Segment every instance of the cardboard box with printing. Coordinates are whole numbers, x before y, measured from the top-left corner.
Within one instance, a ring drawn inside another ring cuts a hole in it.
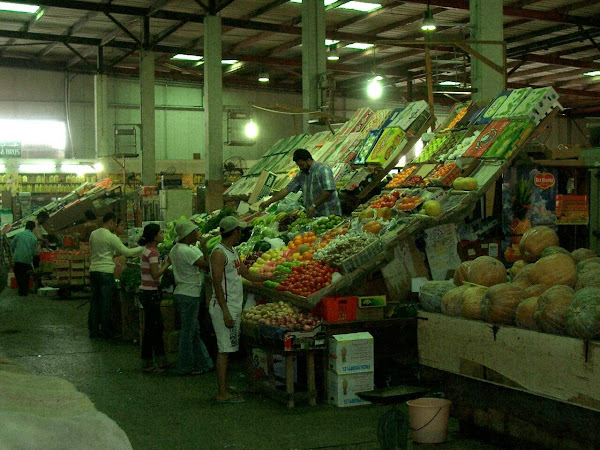
[[[331,336],[329,343],[329,369],[338,374],[343,374],[365,372],[372,372],[374,369],[374,344],[372,335],[367,332],[358,332]]]
[[[374,372],[369,372],[357,373],[342,375],[329,371],[328,374],[328,399],[329,403],[339,407],[345,407],[370,404],[371,403],[360,398],[356,393],[370,391],[374,389]]]

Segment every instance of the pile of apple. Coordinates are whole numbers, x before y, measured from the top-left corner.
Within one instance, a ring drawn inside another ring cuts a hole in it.
[[[259,324],[275,326],[286,330],[295,331],[311,331],[321,324],[321,320],[313,316],[309,313],[303,313],[300,309],[282,301],[271,303],[261,304],[244,311],[242,315],[242,322],[255,325]]]
[[[283,247],[278,249],[271,249],[259,256],[251,266],[246,259],[246,263],[249,267],[249,271],[253,273],[258,273],[262,275],[269,276],[278,271],[283,272],[288,272],[283,270],[283,267],[292,267],[296,265],[302,264],[302,262],[298,261],[298,256],[293,253],[287,247]]]

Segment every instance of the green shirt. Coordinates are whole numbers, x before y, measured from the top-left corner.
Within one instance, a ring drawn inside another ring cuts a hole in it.
[[[14,237],[11,243],[11,250],[13,253],[13,258],[15,262],[27,264],[33,264],[33,258],[36,252],[38,240],[31,230],[25,230]]]

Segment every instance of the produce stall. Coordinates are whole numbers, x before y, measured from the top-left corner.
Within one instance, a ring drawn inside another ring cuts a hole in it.
[[[290,154],[295,148],[305,147],[314,155],[314,159],[332,165],[340,192],[353,196],[359,205],[349,216],[307,219],[301,206],[284,200],[264,213],[257,212],[247,221],[252,228],[251,237],[237,248],[252,272],[277,276],[275,281],[245,284],[245,290],[264,302],[285,302],[321,317],[325,302],[350,296],[385,295],[386,303],[376,323],[383,324],[398,315],[398,311],[412,298],[411,279],[445,280],[459,265],[457,228],[483,198],[490,216],[497,181],[528,143],[540,135],[560,109],[556,93],[550,88],[505,91],[488,104],[468,102],[456,105],[420,153],[414,148],[417,138],[431,125],[428,111],[418,102],[399,110],[372,112],[360,109],[348,123],[334,135],[297,136],[278,143],[248,175],[230,188],[227,195],[251,194],[265,169],[276,175],[272,190],[283,188],[295,174]],[[258,315],[258,323],[283,329],[294,329],[295,324]],[[320,325],[323,332],[337,321],[357,320],[341,315]],[[399,165],[401,158],[403,163],[396,175],[384,177]],[[500,269],[502,282],[506,280],[506,270],[500,261]],[[261,195],[266,195],[271,188],[261,187]],[[372,117],[374,122],[378,128],[369,129]],[[464,285],[461,291],[477,286]],[[415,240],[423,240],[424,244],[415,245]],[[416,328],[405,327],[407,334]]]

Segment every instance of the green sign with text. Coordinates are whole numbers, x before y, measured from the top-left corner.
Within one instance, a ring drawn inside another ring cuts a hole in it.
[[[0,142],[0,157],[14,157],[18,158],[22,156],[21,146],[21,142]]]

